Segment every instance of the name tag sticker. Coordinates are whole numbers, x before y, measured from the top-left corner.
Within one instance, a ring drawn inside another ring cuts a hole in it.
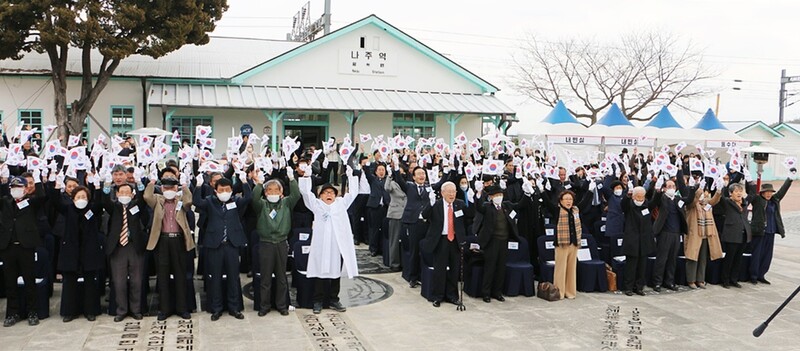
[[[476,243],[471,243],[469,247],[470,250],[480,250],[480,245]]]
[[[618,239],[617,240],[617,246],[622,246],[623,244],[623,240],[624,239],[620,238]]]
[[[603,188],[603,184],[601,183],[599,184],[597,184],[597,188],[598,190]]]
[[[17,203],[18,210],[19,209],[23,209],[29,206],[29,203],[27,199],[24,200]]]
[[[554,231],[556,231],[552,228],[547,228],[546,230],[545,228],[546,234],[547,235],[551,236],[554,235]]]
[[[94,213],[90,210],[88,210],[85,214],[85,218],[88,220],[92,218],[93,214]]]
[[[178,201],[176,208],[176,212],[181,211],[179,210],[183,207],[183,203],[182,201]]]
[[[302,246],[302,254],[309,254],[310,250],[310,246]]]
[[[679,200],[678,205],[679,208],[683,208],[684,204],[684,201],[683,200]]]
[[[581,246],[584,247],[588,246],[588,242],[587,239],[581,239]]]
[[[140,211],[138,207],[139,206],[135,206],[129,209],[129,213],[132,215],[136,215]]]
[[[299,236],[299,240],[302,241],[307,241],[309,239],[310,235],[309,233],[300,233]]]
[[[459,211],[455,211],[454,214],[455,217],[458,218],[463,216],[463,210],[457,210]]]
[[[517,214],[513,209],[509,214],[510,218],[515,219],[517,215]]]
[[[235,202],[231,202],[231,203],[226,204],[226,209],[229,210],[236,209],[237,207],[237,206]]]
[[[508,249],[511,250],[518,250],[519,248],[519,243],[517,242],[508,242]]]
[[[704,206],[705,211],[710,211],[712,210],[712,206],[710,204],[706,204],[705,208]]]
[[[572,188],[572,185],[571,184],[567,184],[563,187],[568,190]]]
[[[269,214],[269,215],[271,219],[275,219],[275,218],[277,215],[277,211],[273,209]]]
[[[555,245],[554,247],[554,242],[550,241],[546,241],[545,244],[546,249],[554,249]]]
[[[649,209],[643,209],[641,212],[643,216],[646,216],[650,214]]]

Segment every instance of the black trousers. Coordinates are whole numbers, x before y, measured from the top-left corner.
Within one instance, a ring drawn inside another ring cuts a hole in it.
[[[508,240],[500,240],[492,237],[484,251],[484,265],[482,287],[482,297],[500,296],[502,293],[505,276],[507,258],[508,254]]]
[[[92,315],[96,316],[100,314],[99,289],[97,278],[97,271],[85,271],[80,274],[73,272],[62,272],[63,282],[61,300],[61,310],[60,312],[62,316],[76,316],[82,310],[84,315]],[[83,287],[83,296],[80,296],[78,289],[78,279],[80,275],[84,278]]]
[[[680,241],[680,233],[661,232],[657,238],[657,251],[656,260],[653,271],[653,276],[654,286],[668,286],[673,285],[676,268],[676,263]]]
[[[455,240],[451,242],[448,240],[446,235],[441,235],[437,249],[434,253],[434,269],[432,283],[432,290],[431,301],[441,301],[446,298],[449,301],[458,301],[458,276],[460,261],[459,247]]]
[[[274,274],[276,279],[276,288],[275,305],[279,311],[288,310],[288,302],[286,298],[288,289],[288,285],[286,275],[286,268],[288,252],[288,245],[286,240],[278,243],[260,242],[258,246],[259,267],[261,275],[260,294],[261,299],[259,309],[261,311],[269,311],[271,306],[272,275]]]
[[[171,238],[161,234],[155,250],[155,257],[157,269],[157,281],[159,288],[159,311],[166,315],[188,313],[187,295],[186,258],[187,253],[183,236]],[[170,291],[170,274],[174,279],[175,291]],[[171,293],[175,296],[175,306],[171,306],[170,301]]]
[[[722,243],[725,256],[723,260],[722,275],[721,279],[723,284],[731,284],[739,281],[741,264],[742,258],[746,245],[745,243],[736,243],[724,242]]]
[[[330,279],[332,278],[312,278],[315,280],[314,285],[314,294],[312,299],[313,303],[323,303],[326,297],[325,291],[326,285],[329,285],[329,288],[327,296],[329,302],[339,302],[340,284],[340,278]]]
[[[402,262],[403,267],[408,266],[409,278],[409,282],[420,281],[421,264],[420,247],[420,242],[424,236],[427,228],[427,223],[420,220],[416,223],[403,225],[402,238],[404,249],[408,250],[410,254],[410,262]]]
[[[18,315],[21,303],[18,291],[17,282],[18,277],[22,276],[24,284],[25,303],[28,311],[36,311],[36,304],[37,300],[36,295],[35,272],[35,249],[22,247],[21,245],[12,243],[5,250],[0,251],[0,258],[2,258],[4,271],[4,281],[6,293],[6,317]]]
[[[115,291],[115,296],[117,307],[115,313],[119,316],[125,316],[129,311],[134,314],[138,314],[142,313],[142,304],[141,297],[145,274],[144,269],[144,255],[137,252],[133,245],[128,244],[125,247],[117,246],[109,257],[109,264],[111,272],[111,277]]]
[[[330,175],[331,173],[334,184],[335,185],[339,186],[339,162],[329,162],[328,165],[328,171]],[[331,180],[325,179],[326,184],[327,183]]]
[[[222,280],[222,275],[226,275],[227,305],[228,312],[238,312],[242,303],[242,295],[240,291],[239,264],[239,248],[234,247],[230,242],[226,242],[215,248],[206,248],[207,261],[206,275],[210,275],[209,297],[210,305],[210,309],[212,313],[222,312],[223,308]]]
[[[368,215],[368,235],[369,249],[371,253],[381,253],[382,249],[381,241],[383,237],[383,233],[385,229],[385,222],[387,211],[386,205],[367,209]]]
[[[368,194],[358,194],[348,210],[348,214],[350,215],[351,227],[354,239],[357,242],[362,242],[367,243],[369,239],[364,236],[361,219],[363,216],[366,222],[370,220],[366,214],[366,206],[369,196]],[[354,184],[349,185],[351,186],[359,187],[358,183]]]
[[[646,283],[646,274],[647,255],[641,254],[637,256],[632,256],[626,255],[626,260],[624,268],[624,272],[623,291],[642,291]]]

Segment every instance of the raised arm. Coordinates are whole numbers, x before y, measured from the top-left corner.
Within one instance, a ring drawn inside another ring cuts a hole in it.
[[[146,187],[143,196],[145,202],[149,207],[153,208],[156,206],[157,202],[155,194],[154,195],[155,181],[151,180]]]
[[[792,182],[792,178],[787,178],[784,183],[781,187],[773,196],[779,200],[782,200],[788,191],[791,186]]]

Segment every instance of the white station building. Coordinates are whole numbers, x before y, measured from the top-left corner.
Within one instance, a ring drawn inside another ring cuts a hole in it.
[[[452,143],[453,137],[464,132],[469,139],[481,137],[486,123],[505,129],[516,120],[515,112],[496,97],[497,87],[374,15],[365,18],[308,43],[257,39],[214,37],[204,46],[188,45],[159,59],[136,55],[123,60],[91,111],[84,131],[91,139],[100,134],[120,134],[143,127],[158,127],[169,131],[178,130],[182,138],[193,140],[196,125],[213,126],[213,137],[223,139],[238,133],[242,125],[251,125],[255,133],[270,135],[273,143],[285,135],[302,137],[305,143],[319,144],[329,137],[364,134],[392,136],[399,133],[415,137],[438,137]],[[21,123],[37,127],[55,123],[48,56],[32,52],[20,60],[0,60],[0,114],[8,130]],[[75,101],[80,89],[80,52],[76,49],[69,52],[68,70],[72,76],[68,82],[67,101]],[[92,62],[97,69],[102,59],[96,51]],[[223,153],[226,143],[219,142],[215,153]]]

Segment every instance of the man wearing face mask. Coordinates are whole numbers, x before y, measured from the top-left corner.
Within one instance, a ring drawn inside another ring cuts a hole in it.
[[[36,224],[38,211],[45,199],[44,190],[37,176],[33,176],[36,183],[34,193],[26,193],[27,179],[20,177],[12,178],[8,184],[2,184],[0,191],[2,195],[0,199],[0,221],[3,225],[0,231],[0,253],[4,266],[4,283],[7,296],[6,305],[6,317],[4,321],[4,327],[10,327],[20,320],[18,313],[22,302],[18,293],[17,277],[22,276],[24,284],[24,294],[26,306],[36,306],[35,265],[35,249],[43,244]],[[28,308],[28,325],[35,325],[39,323],[38,315],[34,308]]]
[[[272,281],[270,277],[274,274],[276,279],[275,304],[281,315],[287,316],[289,304],[286,300],[288,286],[285,273],[288,254],[288,244],[287,239],[292,227],[292,211],[301,196],[292,169],[287,166],[286,173],[290,180],[290,190],[288,195],[284,198],[283,184],[277,179],[268,180],[266,185],[261,185],[261,178],[256,178],[256,184],[251,204],[258,217],[257,224],[257,231],[260,239],[258,250],[260,272],[262,277],[260,287],[261,306],[258,307],[258,315],[264,317],[270,310],[271,300]]]
[[[531,205],[531,196],[535,190],[530,182],[525,181],[521,187],[524,194],[520,202],[516,203],[509,201],[504,201],[503,191],[499,187],[491,186],[485,190],[491,202],[483,202],[478,195],[474,209],[483,215],[481,227],[477,234],[480,247],[484,253],[484,272],[482,284],[482,293],[483,301],[487,303],[491,302],[491,297],[501,302],[505,301],[502,292],[505,275],[505,269],[507,258],[509,241],[519,241],[519,235],[516,221],[521,213]]]
[[[144,200],[153,210],[153,221],[147,245],[147,251],[155,251],[157,278],[159,289],[159,309],[158,320],[164,320],[174,313],[185,319],[191,318],[187,302],[187,288],[186,273],[187,267],[186,252],[191,251],[195,246],[192,234],[187,219],[186,213],[191,211],[192,201],[192,194],[184,183],[180,198],[178,198],[179,182],[176,178],[165,178],[161,180],[162,194],[154,194],[155,180],[151,180],[145,189]],[[170,275],[174,278],[174,292],[170,288]],[[170,302],[171,294],[175,299],[175,306],[171,306]]]
[[[627,296],[631,296],[635,293],[642,296],[646,295],[643,291],[646,281],[645,277],[647,258],[651,253],[655,251],[656,245],[653,233],[652,212],[655,208],[655,202],[646,201],[646,190],[642,187],[634,187],[631,197],[625,197],[621,202],[621,209],[624,214],[624,226],[622,251],[626,258],[624,272],[623,290]]]
[[[109,229],[106,239],[105,252],[109,259],[109,266],[115,294],[116,306],[114,321],[121,322],[130,313],[134,319],[139,320],[143,319],[142,300],[142,286],[145,281],[143,270],[145,249],[147,238],[144,228],[142,215],[146,212],[141,191],[136,193],[130,184],[124,184],[116,188],[116,201],[111,200],[109,196],[104,197],[104,207],[109,216]]]
[[[243,216],[251,200],[251,191],[246,179],[242,179],[243,196],[233,196],[232,182],[226,178],[222,178],[215,183],[215,197],[200,198],[201,187],[195,187],[194,204],[196,209],[207,216],[208,222],[203,244],[206,251],[207,259],[206,274],[211,276],[208,298],[210,302],[211,321],[219,320],[223,310],[222,291],[222,274],[227,275],[227,309],[229,314],[237,319],[243,319],[245,315],[239,310],[242,303],[242,295],[240,290],[239,267],[239,249],[244,246],[247,241],[242,225]]]
[[[653,271],[654,291],[660,292],[662,285],[671,290],[677,290],[674,280],[678,250],[680,243],[680,237],[687,232],[686,205],[694,200],[695,191],[689,190],[684,181],[683,172],[679,170],[676,177],[676,181],[667,180],[665,188],[655,194],[653,201],[658,208],[658,214],[653,226],[653,230],[657,240],[657,251],[656,260]],[[680,196],[676,193],[680,190]]]

